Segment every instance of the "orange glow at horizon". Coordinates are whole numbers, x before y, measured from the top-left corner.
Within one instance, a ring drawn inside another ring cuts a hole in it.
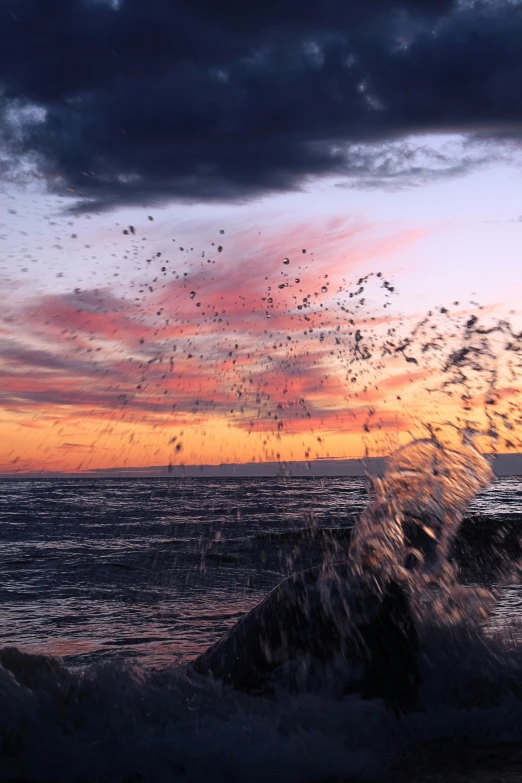
[[[426,390],[440,382],[440,367],[409,338],[401,345],[400,333],[415,334],[417,317],[393,315],[394,286],[377,270],[366,271],[383,258],[391,258],[426,232],[407,230],[383,237],[373,226],[334,217],[323,226],[297,225],[261,239],[246,229],[220,250],[219,241],[173,260],[162,249],[144,258],[138,275],[119,289],[105,287],[58,295],[50,293],[23,302],[3,326],[0,342],[0,472],[4,474],[38,471],[76,472],[104,468],[299,460],[383,455],[410,437],[426,435],[425,423],[455,422],[462,413],[460,396]],[[496,393],[499,405],[509,406],[518,394],[517,384],[504,375]],[[466,404],[481,426],[488,423],[482,412],[486,401],[479,384]],[[457,339],[448,325],[432,344],[439,353]],[[515,450],[520,444],[514,440],[504,450]]]

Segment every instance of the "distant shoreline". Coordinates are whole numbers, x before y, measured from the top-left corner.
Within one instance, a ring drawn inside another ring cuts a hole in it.
[[[88,479],[99,478],[238,478],[289,477],[293,478],[362,477],[366,475],[379,475],[383,473],[386,459],[380,456],[366,459],[324,459],[308,461],[249,463],[214,465],[161,466],[97,469],[73,473],[44,471],[34,472],[0,473],[0,479],[61,478]],[[498,454],[489,456],[493,457],[493,469],[497,476],[522,476],[522,454]]]

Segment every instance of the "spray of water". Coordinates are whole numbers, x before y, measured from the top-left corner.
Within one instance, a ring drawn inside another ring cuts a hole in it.
[[[481,630],[483,617],[493,603],[493,591],[459,586],[449,555],[450,544],[471,499],[493,479],[490,464],[470,443],[450,450],[431,438],[405,446],[389,458],[385,475],[374,482],[374,497],[357,524],[345,573],[348,585],[336,597],[350,601],[350,571],[355,582],[369,581],[376,592],[390,578],[405,585],[419,625],[422,684],[419,704],[413,714],[395,717],[378,698],[364,699],[356,693],[325,692],[284,694],[267,699],[248,696],[207,677],[187,677],[183,666],[152,672],[116,663],[88,667],[82,672],[70,672],[56,659],[3,650],[0,655],[0,696],[5,707],[0,717],[0,777],[5,780],[60,781],[111,779],[115,782],[142,779],[163,783],[167,781],[274,781],[288,783],[349,777],[356,780],[385,779],[383,769],[414,744],[447,736],[469,738],[481,743],[522,739],[522,657],[516,652],[486,638]]]
[[[506,380],[519,377],[522,337],[505,320],[483,327],[475,316],[441,320],[428,316],[412,329],[379,328],[350,320],[328,322],[305,297],[294,316],[306,318],[307,328],[320,327],[320,350],[330,348],[352,384],[359,378],[362,390],[388,372],[392,359],[424,373],[420,381],[434,398],[456,402],[459,414],[449,419],[442,405],[435,421],[434,406],[430,409],[429,438],[415,439],[388,458],[385,476],[373,480],[373,499],[358,521],[342,573],[345,582],[335,596],[330,617],[353,614],[353,590],[379,597],[386,583],[397,582],[404,588],[418,625],[423,683],[418,712],[398,721],[378,700],[328,693],[285,695],[269,702],[244,696],[213,681],[186,677],[183,667],[153,673],[117,664],[71,673],[58,660],[6,650],[0,654],[0,699],[6,707],[0,716],[0,778],[64,782],[85,779],[179,781],[296,781],[369,772],[389,757],[393,746],[404,747],[408,742],[453,734],[481,739],[522,739],[522,660],[518,652],[486,637],[482,629],[497,595],[494,588],[460,586],[449,552],[471,500],[494,479],[489,460],[480,453],[485,442],[512,448],[521,445],[515,431],[522,420],[517,401]],[[249,392],[240,359],[234,398],[242,403],[241,416],[259,416],[264,427],[275,400],[263,402],[254,382]],[[272,422],[278,438],[286,423],[307,410],[300,390],[297,400],[282,398]],[[290,379],[299,375],[299,359],[289,351],[295,347],[289,338],[290,348],[279,347]],[[443,434],[449,431],[462,435],[462,445],[443,443]],[[371,434],[376,419],[368,413],[363,432]],[[144,371],[155,373],[156,357],[151,356]],[[368,614],[376,603],[368,601],[360,611]],[[324,580],[318,589],[331,590],[331,581]],[[288,624],[298,620],[290,614]]]
[[[489,591],[464,589],[458,584],[455,565],[450,559],[451,544],[458,531],[467,508],[478,492],[488,486],[494,478],[490,462],[468,442],[457,449],[446,448],[434,438],[416,441],[398,450],[388,459],[385,476],[373,480],[375,498],[357,522],[350,550],[350,558],[354,572],[360,580],[365,580],[369,572],[377,585],[396,579],[405,585],[420,617],[425,616],[427,606],[432,617],[435,610],[442,621],[458,622],[470,616],[472,602],[476,601],[482,615],[493,594]],[[367,564],[370,557],[374,562],[368,572]]]

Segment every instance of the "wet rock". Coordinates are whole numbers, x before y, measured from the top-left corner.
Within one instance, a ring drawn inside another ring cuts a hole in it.
[[[463,520],[451,544],[449,558],[456,563],[459,581],[464,582],[498,580],[510,570],[522,557],[521,537],[522,533],[522,519],[502,519],[473,515]]]

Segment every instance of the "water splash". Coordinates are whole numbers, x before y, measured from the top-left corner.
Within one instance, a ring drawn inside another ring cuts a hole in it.
[[[369,583],[374,591],[380,592],[391,580],[400,583],[405,589],[418,621],[421,634],[425,625],[430,627],[435,623],[447,633],[452,625],[477,628],[489,614],[497,595],[495,589],[477,586],[464,588],[458,581],[456,564],[450,556],[452,544],[457,535],[465,513],[479,491],[488,487],[494,478],[490,460],[478,452],[470,442],[450,450],[435,439],[422,439],[400,449],[388,458],[385,476],[373,480],[375,498],[361,516],[356,526],[350,550],[354,573],[366,591]],[[512,564],[506,564],[506,573]]]
[[[388,459],[386,475],[374,482],[373,498],[360,518],[351,549],[352,570],[359,579],[367,576],[368,558],[372,556],[373,585],[387,578],[400,579],[407,587],[419,623],[422,645],[422,681],[420,711],[399,719],[385,709],[381,700],[325,693],[286,695],[270,700],[249,697],[213,681],[186,677],[184,667],[176,666],[153,672],[115,662],[70,672],[58,659],[24,654],[12,649],[0,651],[0,696],[5,707],[0,718],[0,778],[66,783],[81,779],[173,781],[275,781],[285,783],[341,777],[385,779],[381,770],[413,743],[449,736],[470,738],[477,742],[522,739],[522,656],[519,650],[482,635],[481,612],[490,607],[494,592],[459,586],[449,554],[451,542],[472,498],[492,480],[491,464],[469,443],[450,449],[433,439],[423,439],[403,447]]]
[[[487,487],[493,479],[493,472],[489,461],[471,445],[464,445],[457,450],[446,448],[435,439],[422,439],[414,442],[400,449],[388,458],[384,477],[373,479],[374,499],[357,523],[351,551],[355,569],[361,571],[361,560],[372,546],[379,557],[379,567],[390,569],[415,568],[433,575],[443,567],[448,558],[450,539],[456,532],[466,510],[479,491]]]

